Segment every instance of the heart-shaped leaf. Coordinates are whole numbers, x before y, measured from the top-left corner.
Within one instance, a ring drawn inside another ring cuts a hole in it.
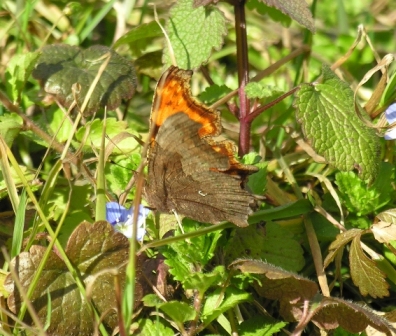
[[[128,259],[129,249],[129,241],[124,235],[115,231],[110,224],[104,221],[93,223],[83,222],[74,230],[69,239],[65,250],[68,257],[85,283],[89,287],[90,298],[99,313],[105,315],[103,322],[107,328],[114,329],[118,322],[116,307],[116,295],[114,287],[114,273],[117,272],[122,285],[125,279],[125,264]],[[50,335],[92,335],[94,331],[94,321],[86,299],[80,293],[72,275],[68,270],[64,262],[55,252],[51,252],[37,285],[30,299],[34,308],[43,324],[45,323],[47,316],[48,293],[51,300],[51,323],[46,332]],[[23,252],[12,260],[11,264],[26,292],[45,252],[46,247],[33,245],[28,252]],[[22,299],[10,273],[5,282],[5,287],[11,294],[7,301],[10,310],[15,313],[19,311]],[[136,280],[136,298],[135,305],[141,300],[143,293],[141,283]],[[141,275],[140,263],[137,272],[137,280]],[[25,319],[29,322],[29,316]]]
[[[101,107],[106,107],[110,110],[116,109],[120,104],[122,99],[128,99],[132,97],[135,91],[136,85],[136,78],[134,69],[131,62],[119,55],[111,49],[107,47],[99,45],[93,46],[85,50],[82,50],[75,46],[65,45],[49,45],[43,48],[42,53],[33,72],[33,77],[39,80],[46,93],[54,96],[63,105],[68,109],[76,98],[78,106],[81,106],[93,81],[97,75],[99,70],[105,59],[105,54],[110,53],[111,58],[94,89],[84,114],[88,115],[93,113]],[[77,83],[80,88],[78,92],[73,92],[72,87]]]
[[[378,175],[379,167],[380,143],[374,129],[367,127],[359,118],[355,112],[354,105],[353,93],[348,84],[340,80],[327,66],[323,66],[321,83],[309,84],[303,84],[297,94],[296,107],[296,118],[301,125],[305,136],[310,142],[317,154],[324,157],[330,164],[343,171],[357,170],[361,179],[373,182]]]

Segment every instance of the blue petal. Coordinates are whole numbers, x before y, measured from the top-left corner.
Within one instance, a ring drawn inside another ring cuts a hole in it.
[[[389,130],[385,133],[384,138],[386,140],[395,140],[396,138],[396,128],[393,128]]]
[[[128,210],[118,204],[114,202],[109,202],[110,206],[106,208],[108,209],[107,214],[113,213],[117,210],[117,215],[120,211],[119,210],[121,207],[124,214],[122,219],[126,219],[121,221],[119,216],[119,220],[113,223],[109,221],[109,216],[107,215],[108,221],[114,225],[115,230],[119,232],[124,234],[128,238],[132,238],[133,222],[133,214],[134,210],[133,206],[130,210]],[[146,218],[150,212],[150,210],[139,204],[139,210],[137,224],[138,228],[137,229],[137,240],[142,241],[146,232],[145,233],[144,224]]]
[[[126,208],[116,202],[110,202],[106,203],[106,218],[109,223],[113,225],[117,223],[124,222],[128,220],[128,216],[130,215],[130,210],[126,209]]]
[[[396,103],[393,103],[387,108],[385,112],[385,116],[389,124],[396,122]]]

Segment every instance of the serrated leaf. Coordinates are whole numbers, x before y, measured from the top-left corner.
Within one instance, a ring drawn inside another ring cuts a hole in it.
[[[285,27],[289,27],[292,21],[290,17],[286,15],[279,10],[275,8],[267,6],[262,2],[259,0],[249,0],[246,4],[247,8],[251,10],[255,10],[260,14],[265,16],[268,15],[273,21],[278,22],[283,26]]]
[[[308,8],[308,6],[305,0],[292,0],[294,1],[286,0],[260,0],[264,3],[269,6],[279,9],[284,14],[289,16],[296,21],[308,29],[312,32],[315,32],[314,21],[312,15]]]
[[[222,234],[218,231],[197,237],[189,239],[189,241],[180,241],[167,245],[161,252],[166,258],[165,263],[170,267],[169,272],[173,275],[175,280],[180,281],[184,286],[184,282],[192,275],[193,271],[197,268],[196,265],[200,265],[201,270],[212,258],[218,241]],[[183,227],[186,233],[197,230],[200,227],[198,223],[188,219],[183,219]]]
[[[388,182],[392,179],[393,169],[392,165],[388,163],[381,163],[378,178],[370,186],[359,178],[354,172],[340,172],[336,174],[336,183],[338,187],[339,194],[344,204],[351,213],[355,213],[357,216],[361,216],[369,214],[384,206],[391,200],[393,189],[392,185]]]
[[[321,328],[327,330],[336,328],[339,326],[350,332],[356,333],[364,331],[369,326],[371,326],[377,330],[390,336],[396,331],[389,323],[389,322],[368,307],[364,306],[338,298],[332,297],[327,297],[322,299],[320,305],[315,309],[315,313],[313,315],[313,321]]]
[[[40,56],[40,52],[36,51],[37,52],[30,52],[23,54],[19,54],[12,57],[8,64],[5,75],[6,80],[7,84],[6,87],[7,93],[11,100],[15,103],[20,102],[20,95],[23,88],[35,65],[37,60]]]
[[[347,244],[358,235],[359,237],[362,231],[359,229],[351,229],[337,235],[336,240],[332,242],[328,249],[329,249],[329,252],[324,261],[324,268],[325,268],[332,262],[335,257],[345,246]]]
[[[221,11],[214,7],[206,8],[203,7],[193,8],[193,0],[179,0],[170,11],[170,16],[166,26],[166,29],[174,52],[178,67],[185,69],[193,69],[198,67],[209,58],[213,49],[217,50],[222,46],[224,37],[227,33],[225,17]],[[171,65],[171,61],[168,48],[166,46],[163,60],[167,67]]]
[[[245,90],[246,94],[249,99],[254,99],[256,98],[261,99],[270,97],[275,95],[279,95],[283,93],[283,91],[273,86],[264,84],[262,83],[255,82],[251,82],[246,85]]]
[[[139,326],[141,331],[140,335],[151,336],[174,336],[175,333],[172,329],[165,325],[166,323],[165,321],[157,316],[157,318],[152,321],[147,318],[140,321],[139,322]]]
[[[236,306],[238,304],[252,300],[250,294],[236,288],[230,287],[226,287],[225,293],[223,289],[219,289],[212,293],[207,296],[205,302],[202,312],[201,318],[204,324],[207,325],[215,319],[221,314]]]
[[[181,324],[185,322],[190,321],[195,319],[197,313],[191,306],[184,302],[175,301],[171,301],[162,304],[157,307],[172,319],[171,320],[178,324]]]
[[[233,237],[229,242],[225,250],[225,255],[226,263],[230,263],[239,258],[247,257],[259,260],[264,260],[269,263],[276,265],[290,271],[299,271],[305,266],[304,252],[299,243],[293,238],[293,234],[286,229],[272,222],[268,222],[264,228],[257,226],[251,226],[241,229],[236,229]]]
[[[255,317],[248,319],[244,321],[239,325],[238,330],[241,335],[248,336],[269,336],[273,335],[278,332],[280,332],[282,328],[283,328],[288,324],[285,322],[279,322],[273,319],[263,316],[255,316]]]
[[[115,42],[113,47],[114,49],[124,44],[131,44],[135,43],[140,40],[146,39],[150,39],[163,36],[163,33],[160,27],[156,21],[153,21],[148,23],[144,23],[138,26],[133,28]],[[161,19],[159,23],[164,24],[164,20]]]
[[[42,53],[33,72],[33,77],[40,81],[46,93],[55,96],[60,103],[68,109],[76,97],[78,105],[81,106],[89,89],[99,70],[104,60],[103,57],[106,53],[111,53],[111,58],[106,68],[102,74],[91,96],[87,107],[84,113],[88,115],[93,113],[101,107],[107,107],[108,110],[114,110],[120,105],[122,99],[130,99],[134,94],[136,87],[136,78],[134,69],[131,62],[119,55],[111,49],[107,47],[98,45],[82,50],[75,46],[65,45],[49,45],[43,48]],[[81,86],[79,93],[73,93],[72,86],[77,83]]]
[[[254,287],[258,294],[264,297],[275,300],[285,300],[291,302],[303,301],[312,299],[318,291],[318,287],[316,283],[308,279],[265,262],[253,260],[241,259],[229,265],[230,268],[238,269],[242,272],[246,273],[259,274],[260,284],[255,284]]]
[[[225,271],[224,266],[217,266],[212,272],[208,273],[201,273],[197,272],[192,274],[187,278],[185,279],[184,284],[184,289],[191,289],[196,290],[203,296],[206,291],[214,284],[218,284],[221,280],[225,280]]]
[[[374,181],[378,174],[379,166],[380,143],[374,129],[367,127],[359,118],[354,111],[353,93],[347,84],[339,79],[325,64],[322,69],[323,75],[322,83],[310,84],[303,84],[297,94],[296,105],[296,118],[301,125],[305,136],[310,142],[316,153],[324,157],[329,163],[342,171],[357,169],[361,178],[370,182]]]
[[[360,234],[352,240],[349,256],[350,264],[351,277],[355,285],[359,287],[360,293],[365,296],[368,295],[372,296],[373,298],[389,296],[389,290],[388,292],[389,285],[385,278],[385,274],[377,267],[375,262],[367,257],[362,250],[360,244]]]
[[[116,296],[114,285],[114,275],[110,269],[117,270],[121,285],[125,281],[125,264],[128,259],[129,247],[129,240],[123,235],[115,231],[109,223],[103,221],[92,224],[84,221],[74,230],[67,243],[66,254],[84,280],[86,286],[91,285],[91,299],[99,312],[106,312],[104,322],[107,327],[113,329],[118,324]],[[47,333],[51,335],[92,335],[94,328],[91,312],[88,307],[86,299],[82,297],[75,283],[64,262],[55,252],[51,252],[40,279],[31,298],[31,302],[43,324],[45,323],[47,312],[47,294],[48,290],[51,297],[51,323]],[[45,252],[46,247],[33,245],[28,252],[24,252],[12,260],[12,264],[16,271],[23,287],[26,292],[41,260]],[[9,307],[15,314],[21,307],[21,298],[10,274],[6,280],[5,287],[11,294],[7,301]],[[143,295],[142,287],[138,280],[136,284],[136,305]],[[137,270],[137,280],[141,275],[140,265]]]
[[[208,87],[202,92],[198,95],[199,100],[203,102],[204,103],[209,105],[213,103],[232,91],[230,88],[225,85],[219,85],[215,84]]]
[[[15,138],[19,133],[23,125],[23,121],[22,118],[15,113],[7,113],[1,116],[0,117],[0,137],[4,139],[7,145],[7,146],[11,147],[13,142]]]

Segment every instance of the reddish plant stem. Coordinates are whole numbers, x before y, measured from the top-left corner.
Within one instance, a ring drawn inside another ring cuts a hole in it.
[[[235,23],[236,37],[237,57],[239,88],[238,92],[240,105],[239,112],[240,129],[239,142],[239,155],[242,156],[249,152],[250,144],[250,131],[251,123],[248,119],[250,107],[249,100],[245,92],[245,87],[249,81],[249,72],[248,51],[246,27],[245,7],[245,0],[234,1]]]
[[[254,119],[264,111],[270,108],[283,100],[287,97],[295,93],[299,88],[300,87],[296,87],[267,104],[258,108],[251,113],[247,116],[247,120],[251,123]]]

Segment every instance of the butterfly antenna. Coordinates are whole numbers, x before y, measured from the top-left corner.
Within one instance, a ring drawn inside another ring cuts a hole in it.
[[[174,51],[170,40],[168,35],[165,29],[161,24],[158,17],[155,4],[154,5],[154,16],[155,20],[161,29],[164,35],[167,42],[169,52],[169,56],[172,62],[172,65],[177,66],[177,64]]]

